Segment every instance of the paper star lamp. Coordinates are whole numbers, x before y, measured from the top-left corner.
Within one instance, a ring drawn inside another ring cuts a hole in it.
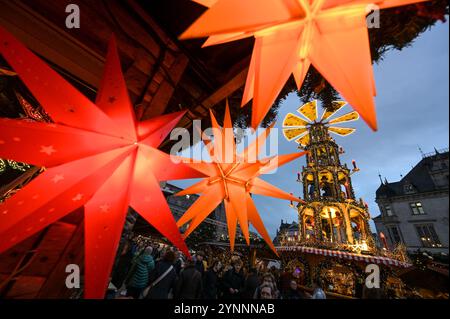
[[[253,99],[252,120],[252,127],[256,128],[266,115],[292,73],[300,89],[311,63],[323,76],[361,116],[373,130],[377,129],[376,113],[374,99],[376,95],[366,18],[368,5],[373,4],[382,9],[410,4],[429,0],[267,0],[194,0],[209,8],[195,23],[182,34],[181,39],[201,37],[209,37],[204,46],[219,44],[251,37],[256,38],[242,102],[244,106]]]
[[[276,251],[252,199],[251,194],[255,194],[274,197],[299,202],[300,199],[275,187],[258,177],[262,174],[267,173],[285,164],[302,156],[305,152],[279,156],[258,160],[259,147],[263,145],[273,126],[270,127],[262,134],[247,148],[240,154],[235,153],[236,148],[229,109],[227,104],[224,122],[224,129],[220,128],[212,112],[211,116],[213,128],[214,141],[205,143],[210,153],[212,162],[193,163],[187,164],[209,177],[177,194],[179,196],[201,193],[200,197],[177,222],[180,228],[189,222],[189,226],[183,236],[188,237],[222,201],[224,202],[231,250],[234,250],[237,223],[239,223],[244,237],[249,245],[249,223],[251,223],[275,253]]]
[[[51,124],[5,119],[0,119],[0,157],[45,167],[46,171],[23,188],[14,196],[0,205],[0,253],[32,235],[84,205],[85,217],[85,298],[103,298],[107,287],[110,274],[122,231],[127,211],[130,206],[182,251],[189,256],[188,250],[179,231],[174,218],[160,189],[159,181],[187,178],[199,178],[201,174],[182,164],[174,165],[170,156],[156,149],[184,114],[183,112],[157,117],[140,123],[136,122],[122,73],[114,37],[110,43],[103,78],[95,105],[91,102],[2,28],[0,28],[0,52],[16,72],[55,122]]]

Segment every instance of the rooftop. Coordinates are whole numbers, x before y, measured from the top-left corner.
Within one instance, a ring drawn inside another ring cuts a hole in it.
[[[448,167],[449,149],[444,149],[442,150],[436,150],[433,153],[423,154],[422,159],[410,172],[399,181],[390,183],[386,181],[382,183],[376,192],[376,197],[377,199],[381,198],[401,196],[416,193],[426,193],[442,189],[448,189],[448,178],[446,185],[436,185],[436,182],[433,178],[433,174],[448,174]]]

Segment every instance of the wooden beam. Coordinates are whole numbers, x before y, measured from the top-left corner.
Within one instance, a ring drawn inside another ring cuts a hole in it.
[[[178,84],[188,65],[189,61],[187,57],[183,55],[181,55],[174,64],[170,70],[170,74],[168,76],[171,78],[170,81],[165,80],[160,84],[159,88],[156,93],[153,97],[143,116],[142,120],[144,120],[160,115],[164,114],[168,104],[175,90],[177,84]]]
[[[150,15],[148,15],[145,11],[139,4],[136,0],[128,0],[127,2],[128,4],[134,11],[137,14],[147,23],[151,30],[156,33],[156,34],[171,50],[175,50],[178,51],[179,49],[177,46],[163,30],[153,19]]]
[[[245,68],[235,76],[212,94],[201,103],[194,108],[195,111],[207,117],[209,116],[208,112],[204,109],[210,109],[214,107],[218,103],[226,98],[244,86],[247,78],[248,68]],[[190,127],[193,123],[188,119],[184,118],[179,125],[186,128]],[[192,113],[189,114],[193,115]]]
[[[247,78],[248,68],[245,68],[234,77],[228,82],[209,97],[200,104],[202,105],[197,106],[196,109],[203,107],[209,109],[235,92],[244,86]],[[207,115],[207,112],[203,113]]]
[[[105,58],[105,51],[109,37],[115,31],[119,50],[124,66],[130,61],[134,63],[125,71],[125,79],[132,94],[132,98],[141,94],[143,86],[155,63],[157,57],[162,49],[159,44],[146,29],[134,21],[117,2],[112,2],[107,4],[124,32],[114,30],[108,20],[98,18],[105,10],[100,4],[96,4],[95,10],[88,10],[86,1],[80,2],[84,28],[79,31],[65,29],[64,25],[58,23],[65,14],[64,7],[65,2],[54,4],[43,1],[36,3],[24,0],[12,1],[2,1],[2,10],[0,10],[0,24],[13,34],[30,49],[75,77],[86,83],[94,89],[98,87],[103,73]],[[172,42],[166,45],[172,50],[163,63],[169,70],[175,60],[178,51]],[[88,36],[84,31],[87,27],[91,31]],[[83,43],[84,38],[89,39]],[[158,31],[160,36],[162,31]]]
[[[247,78],[248,68],[245,68],[235,76],[229,81],[217,90],[200,104],[194,108],[195,113],[188,111],[187,116],[180,120],[178,127],[182,127],[187,129],[191,127],[193,123],[192,119],[198,118],[198,114],[202,115],[204,119],[209,117],[208,112],[204,109],[210,109],[218,103],[226,98],[244,86]],[[162,149],[170,144],[171,140],[167,140],[161,144],[160,148]]]
[[[144,27],[140,24],[134,19],[125,11],[123,6],[120,2],[116,1],[108,1],[104,2],[107,10],[109,10],[118,24],[123,31],[122,33],[128,37],[134,40],[147,50],[155,57],[157,57],[163,49],[160,44],[158,40],[153,38]]]
[[[60,27],[58,27],[19,1],[1,1],[0,20],[0,24],[13,34],[29,48],[40,55],[89,84],[95,87],[99,84],[104,62],[104,58],[100,55],[89,48],[66,32]]]

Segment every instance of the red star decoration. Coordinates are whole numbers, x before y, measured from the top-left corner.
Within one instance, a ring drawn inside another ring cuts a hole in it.
[[[303,202],[298,198],[277,188],[260,178],[258,176],[271,172],[275,169],[306,154],[306,152],[275,156],[259,160],[260,147],[264,144],[265,139],[269,136],[274,124],[271,126],[241,153],[237,154],[230,113],[227,103],[224,121],[224,129],[220,128],[212,112],[211,119],[213,127],[214,141],[205,142],[211,156],[212,162],[190,163],[191,167],[203,172],[207,177],[198,183],[180,192],[176,196],[182,196],[190,194],[201,193],[200,197],[185,213],[177,222],[179,228],[189,223],[189,227],[184,234],[185,237],[189,236],[222,201],[224,203],[230,241],[230,249],[234,250],[236,231],[238,222],[248,246],[250,244],[249,223],[251,223],[273,251],[277,254],[274,246],[252,199],[251,194],[275,197],[292,201]]]
[[[374,99],[376,95],[366,18],[370,5],[376,5],[381,9],[391,8],[430,0],[192,0],[210,8],[182,34],[181,39],[209,37],[204,46],[214,45],[252,37],[256,38],[249,70],[242,105],[246,105],[253,98],[252,127],[256,128],[266,115],[292,73],[300,89],[311,64],[315,67],[323,76],[354,108],[373,130],[377,130],[376,113]]]
[[[0,118],[0,132],[3,142],[0,146],[0,157],[16,160],[47,168],[48,169],[0,206],[0,253],[32,235],[84,205],[85,215],[85,298],[103,298],[106,290],[129,205],[189,257],[188,250],[179,232],[174,218],[160,189],[159,181],[202,177],[203,175],[182,164],[174,164],[170,156],[156,149],[186,112],[161,116],[140,123],[136,121],[123,76],[114,37],[110,42],[103,80],[101,84],[96,103],[92,103],[0,26],[0,53],[17,73],[54,121],[53,125]],[[114,104],[109,103],[112,95],[115,99]],[[151,196],[151,203],[144,200]],[[33,194],[35,200],[29,201]],[[34,75],[40,75],[38,81]]]

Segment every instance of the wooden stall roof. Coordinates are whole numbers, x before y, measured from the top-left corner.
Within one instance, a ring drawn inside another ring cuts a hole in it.
[[[91,99],[95,99],[96,92],[102,76],[108,42],[113,33],[116,37],[126,83],[138,117],[142,120],[157,115],[187,109],[188,113],[179,124],[188,128],[194,119],[203,119],[204,126],[209,126],[209,109],[214,107],[219,123],[222,118],[225,98],[230,97],[231,112],[234,118],[249,112],[249,106],[242,111],[240,104],[251,55],[253,40],[249,39],[233,43],[202,49],[203,40],[178,41],[178,35],[201,14],[204,8],[190,0],[76,0],[81,12],[81,29],[67,29],[65,22],[67,17],[66,6],[74,2],[70,0],[49,1],[45,0],[0,0],[0,24],[46,61]],[[73,263],[83,266],[83,211],[80,210],[50,226],[45,230],[14,247],[0,256],[0,298],[66,298],[74,294],[65,287],[65,265]],[[17,103],[11,103],[14,109],[21,106]],[[22,84],[21,90],[26,89]]]
[[[66,29],[65,22],[67,15],[64,8],[73,1],[19,0],[15,1],[1,0],[2,10],[0,14],[0,23],[17,36],[31,48],[86,87],[94,95],[101,76],[109,38],[114,33],[118,40],[118,44],[126,81],[133,102],[143,115],[143,119],[159,114],[186,109],[190,112],[182,121],[182,126],[189,126],[193,119],[208,119],[209,115],[208,109],[218,106],[217,114],[220,119],[225,98],[229,96],[232,114],[235,118],[243,114],[249,115],[250,107],[241,109],[240,105],[253,45],[253,39],[249,39],[201,49],[204,39],[179,41],[178,36],[206,9],[198,4],[189,0],[167,0],[161,1],[133,0],[121,1],[117,0],[97,1],[83,0],[77,1],[81,14],[81,29]]]

